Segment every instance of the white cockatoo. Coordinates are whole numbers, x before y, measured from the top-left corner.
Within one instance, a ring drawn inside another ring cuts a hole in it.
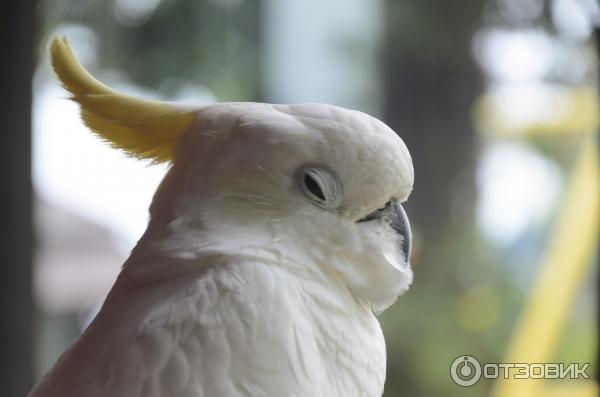
[[[195,107],[138,99],[115,92],[92,77],[74,57],[65,39],[54,37],[51,46],[52,64],[59,78],[81,108],[82,119],[89,128],[107,142],[134,157],[172,164],[152,201],[149,226],[133,250],[97,316],[32,390],[30,397],[145,397],[300,396],[321,397],[380,396],[383,392],[386,369],[385,342],[376,314],[391,305],[413,280],[409,260],[411,238],[409,224],[400,203],[408,197],[413,185],[413,163],[404,142],[385,124],[361,112],[324,104],[277,105],[256,103],[224,103]]]

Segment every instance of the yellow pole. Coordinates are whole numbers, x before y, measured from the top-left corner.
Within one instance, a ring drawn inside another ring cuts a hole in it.
[[[594,134],[588,134],[585,138],[572,174],[562,209],[559,214],[554,231],[540,267],[539,273],[508,347],[504,362],[513,363],[542,363],[551,361],[563,330],[579,286],[592,260],[598,238],[598,232],[600,213],[600,169],[596,143]],[[518,379],[499,379],[493,387],[492,397],[541,397],[545,384],[544,380]]]

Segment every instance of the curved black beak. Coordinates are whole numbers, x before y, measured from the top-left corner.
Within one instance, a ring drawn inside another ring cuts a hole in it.
[[[401,251],[407,263],[409,261],[412,242],[412,237],[410,225],[407,215],[400,203],[396,199],[391,199],[384,207],[373,212],[356,222],[368,222],[374,220],[380,219],[388,223],[388,225],[402,237],[400,243]]]

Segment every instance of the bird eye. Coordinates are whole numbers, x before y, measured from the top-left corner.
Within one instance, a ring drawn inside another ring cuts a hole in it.
[[[307,190],[315,196],[324,201],[326,200],[325,196],[321,188],[318,183],[315,179],[310,173],[306,173],[304,176],[304,183],[306,187]]]
[[[334,209],[340,204],[342,196],[341,187],[335,174],[327,168],[316,166],[305,167],[300,170],[300,183],[302,190],[307,197],[318,206],[327,209]]]

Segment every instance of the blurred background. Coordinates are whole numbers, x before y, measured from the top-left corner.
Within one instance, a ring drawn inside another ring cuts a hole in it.
[[[388,347],[387,396],[596,396],[599,391],[593,379],[597,371],[598,287],[597,254],[600,180],[597,133],[599,118],[597,56],[594,28],[600,21],[600,9],[594,0],[202,0],[31,0],[3,4],[0,27],[7,56],[1,66],[5,96],[2,114],[5,125],[2,164],[4,176],[2,242],[0,387],[11,396],[22,396],[91,320],[146,223],[150,199],[166,168],[137,162],[110,149],[83,128],[76,106],[69,101],[48,67],[47,44],[54,33],[66,35],[82,63],[103,82],[124,92],[150,98],[201,103],[221,101],[255,101],[281,103],[325,102],[364,111],[384,120],[404,139],[413,156],[416,183],[406,207],[413,226],[415,245],[412,261],[416,278],[411,290],[381,316]],[[459,387],[449,377],[452,360],[467,353],[484,362],[536,362],[591,363],[589,380],[498,382],[484,379],[470,388]]]

